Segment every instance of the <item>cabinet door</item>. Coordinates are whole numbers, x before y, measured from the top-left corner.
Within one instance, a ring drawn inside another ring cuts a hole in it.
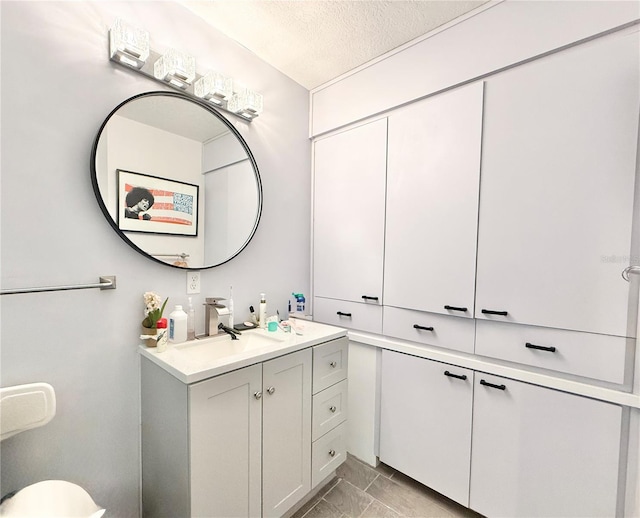
[[[383,264],[387,120],[382,119],[318,141],[314,144],[314,227],[313,250],[314,292],[316,296],[359,302],[381,303]],[[364,296],[378,299],[363,299]]]
[[[388,176],[384,281],[384,305],[473,318],[482,122],[483,84],[479,82],[414,104],[389,116]]]
[[[477,372],[474,399],[470,507],[486,516],[533,517],[616,517],[622,410],[618,406]]]
[[[383,350],[382,355],[381,415],[380,432],[380,460],[463,505],[468,506],[473,386],[473,371],[399,353]]]
[[[629,284],[621,278],[621,271],[629,264],[638,128],[640,41],[637,32],[613,35],[557,53],[490,78],[485,85],[485,97],[475,317],[622,336],[635,336],[635,318],[628,313]],[[507,312],[501,315],[485,314],[483,310]]]
[[[261,515],[261,403],[262,377],[260,365],[255,365],[193,385],[189,387],[191,491],[191,516],[255,517]]]
[[[310,348],[263,363],[263,516],[281,516],[292,506],[311,490],[311,389],[312,355]]]

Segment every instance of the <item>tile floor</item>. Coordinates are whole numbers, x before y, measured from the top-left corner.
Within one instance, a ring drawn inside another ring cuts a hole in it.
[[[450,500],[429,488],[383,464],[373,468],[349,455],[346,462],[337,470],[335,478],[321,489],[318,494],[297,511],[291,518],[397,518],[401,517],[422,518],[482,518],[480,515]]]

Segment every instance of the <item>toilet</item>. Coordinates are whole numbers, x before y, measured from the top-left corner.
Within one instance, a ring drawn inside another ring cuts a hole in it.
[[[45,480],[31,485],[4,496],[0,502],[0,517],[43,518],[100,518],[106,510],[97,505],[86,490],[76,484],[61,480]],[[3,388],[0,388],[0,441],[27,430],[45,425],[55,416],[56,406],[55,391],[51,385],[44,383],[34,383]]]

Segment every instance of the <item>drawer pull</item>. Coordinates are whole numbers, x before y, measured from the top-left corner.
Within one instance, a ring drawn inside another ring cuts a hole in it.
[[[275,391],[275,387],[272,386],[267,389],[267,391],[271,396]]]
[[[333,405],[331,406],[330,406],[329,410],[333,413],[335,413],[337,409],[337,407]]]
[[[492,315],[507,316],[509,312],[505,311],[498,311],[483,309],[480,311],[484,314]]]
[[[352,317],[352,315],[351,313],[347,313],[339,311],[337,311],[337,315],[340,316],[348,317]]]
[[[331,361],[330,364],[331,367],[334,368],[338,365],[337,364],[336,361]]]
[[[435,328],[431,327],[422,326],[418,324],[414,324],[413,327],[414,329],[421,330],[430,331],[434,331],[434,329]]]
[[[362,295],[364,296],[360,297],[366,301],[367,300],[377,301],[380,299],[376,296],[372,296]]]
[[[464,375],[460,375],[452,373],[447,370],[445,372],[444,370],[444,375],[450,377],[462,380],[466,380],[468,376]]]
[[[499,385],[493,384],[488,382],[483,379],[481,379],[480,382],[480,384],[485,386],[501,390],[505,390],[506,388],[507,387],[503,384]]]
[[[556,347],[552,346],[544,346],[533,344],[527,342],[526,344],[525,342],[525,347],[527,348],[544,351],[553,352],[551,353],[556,352]]]
[[[336,455],[336,451],[334,449],[330,449],[332,450],[328,450],[330,451],[328,452],[331,457],[334,457]]]
[[[255,399],[260,400],[262,396],[262,392],[258,391],[254,393],[254,395]]]
[[[468,308],[464,307],[456,307],[448,305],[445,305],[444,308],[445,310],[454,311],[467,312],[468,310]]]

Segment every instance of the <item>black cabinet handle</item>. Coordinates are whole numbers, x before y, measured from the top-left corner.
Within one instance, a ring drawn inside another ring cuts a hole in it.
[[[376,296],[371,296],[363,295],[361,298],[365,300],[370,300],[377,301],[380,299]]]
[[[450,377],[462,380],[466,380],[467,378],[467,376],[466,375],[462,375],[454,374],[446,370],[445,372],[444,370],[444,375]]]
[[[456,307],[448,305],[445,305],[444,308],[445,310],[454,311],[467,312],[468,310],[468,308],[464,307]]]
[[[352,315],[351,313],[347,313],[339,311],[337,311],[337,315],[347,317],[352,317]]]
[[[413,327],[415,329],[429,331],[433,331],[434,329],[435,328],[431,327],[422,326],[418,324],[414,324]]]
[[[481,379],[480,382],[480,384],[485,386],[501,390],[505,390],[506,388],[507,387],[503,384],[499,385],[493,384],[488,382],[483,379]]]
[[[480,311],[484,314],[494,315],[507,316],[509,312],[505,311],[498,311],[483,309]]]
[[[552,346],[544,346],[533,344],[527,342],[526,344],[525,342],[525,347],[527,348],[544,351],[552,352],[556,352],[556,347]]]

